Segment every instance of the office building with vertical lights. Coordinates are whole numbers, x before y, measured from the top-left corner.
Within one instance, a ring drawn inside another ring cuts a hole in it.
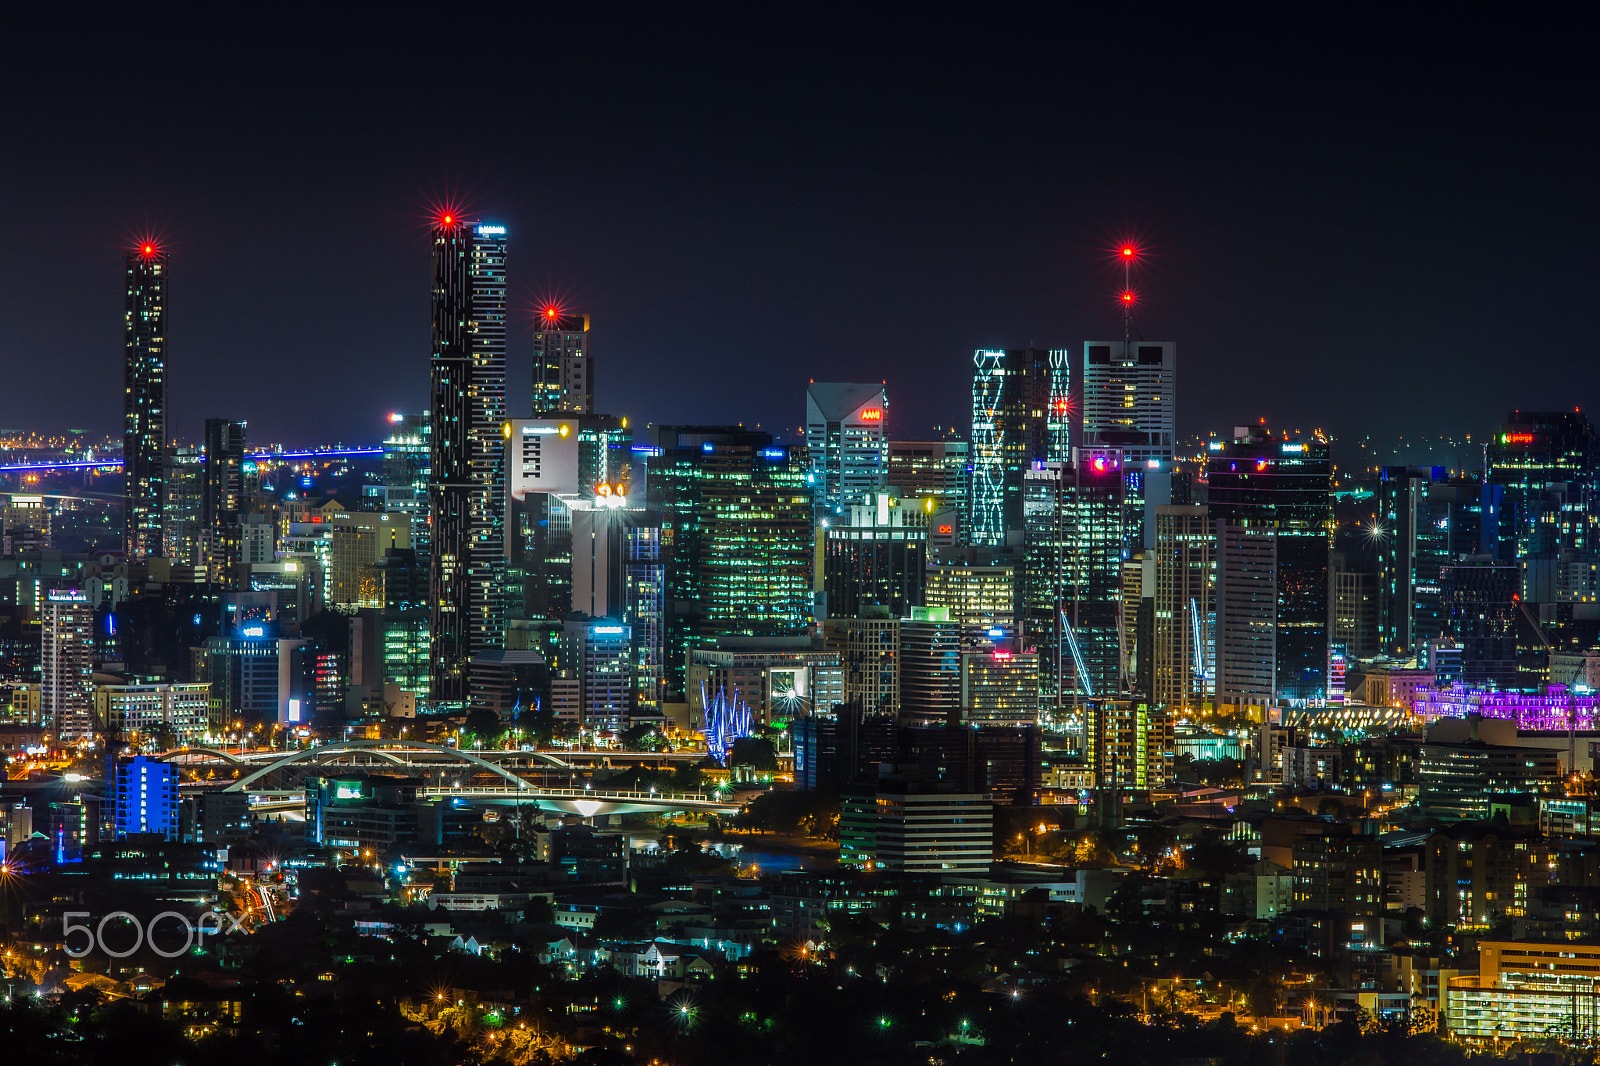
[[[169,257],[152,241],[146,241],[125,255],[125,335],[123,448],[125,551],[129,559],[164,555],[163,535],[167,438],[166,335],[166,312]]]
[[[1583,559],[1588,563],[1600,547],[1600,441],[1593,424],[1580,411],[1511,412],[1485,448],[1485,481],[1492,507],[1484,516],[1490,524],[1486,539],[1499,560],[1518,563],[1523,571],[1520,595],[1529,602],[1546,603],[1582,597],[1561,594],[1559,577],[1563,560]]]
[[[1022,524],[1022,472],[1036,461],[1065,461],[1069,459],[1069,373],[1066,351],[1027,348],[1010,350],[979,350],[974,353],[968,506],[970,518],[969,543],[980,546],[1003,546],[1008,532],[1019,532]]]
[[[888,460],[885,429],[888,406],[885,385],[865,383],[811,383],[806,392],[806,442],[811,464],[809,477],[815,506],[821,512],[840,513],[869,493],[881,492],[886,484]]]

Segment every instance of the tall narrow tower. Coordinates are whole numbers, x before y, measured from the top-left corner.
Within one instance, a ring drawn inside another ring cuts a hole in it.
[[[169,259],[153,240],[144,241],[125,255],[125,384],[124,407],[125,551],[130,559],[162,555],[163,506],[165,501],[166,399],[165,356],[167,274]]]
[[[438,700],[460,700],[466,697],[470,655],[468,562],[470,555],[470,521],[474,490],[472,475],[473,427],[473,362],[471,348],[472,281],[471,274],[472,232],[457,215],[442,213],[433,228],[430,501],[433,550],[430,577],[431,696]]]
[[[506,227],[467,221],[449,210],[438,215],[433,226],[430,501],[433,550],[430,575],[431,693],[435,700],[464,701],[470,697],[470,662],[476,654],[503,644],[505,447]]]

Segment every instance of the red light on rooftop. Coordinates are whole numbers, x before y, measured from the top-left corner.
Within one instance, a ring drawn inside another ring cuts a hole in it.
[[[546,319],[553,319],[559,317],[559,312],[557,308],[553,307],[547,307],[544,312]]]
[[[1119,298],[1124,305],[1132,305],[1135,301],[1135,294],[1131,291],[1124,291]]]

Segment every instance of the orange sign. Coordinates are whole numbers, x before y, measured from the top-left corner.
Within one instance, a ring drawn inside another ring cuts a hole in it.
[[[867,422],[881,422],[883,415],[883,410],[880,408],[865,408],[860,413],[860,420]]]

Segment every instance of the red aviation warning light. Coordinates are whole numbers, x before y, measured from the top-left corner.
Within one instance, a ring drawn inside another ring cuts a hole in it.
[[[1124,244],[1119,250],[1119,257],[1124,261],[1131,261],[1137,258],[1138,252],[1136,246]]]
[[[1131,307],[1136,301],[1136,294],[1130,290],[1126,290],[1119,294],[1119,300],[1123,306]]]

